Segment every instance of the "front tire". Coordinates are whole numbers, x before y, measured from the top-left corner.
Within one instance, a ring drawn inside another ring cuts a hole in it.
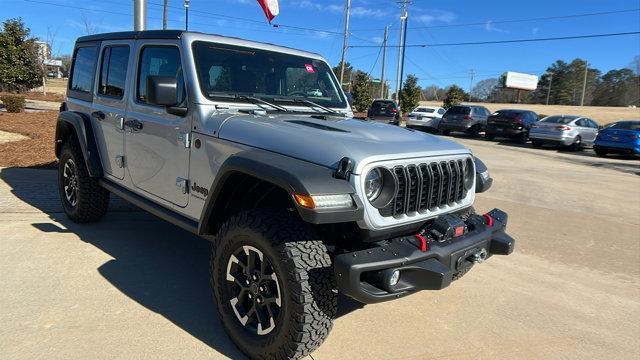
[[[59,157],[58,182],[58,189],[64,212],[73,222],[80,223],[88,223],[97,221],[105,215],[108,209],[110,195],[108,191],[99,185],[97,178],[90,177],[84,161],[84,158],[78,144],[72,138],[64,143]]]
[[[601,149],[594,149],[595,152],[597,156],[602,157],[606,157],[608,153],[606,153],[608,152]]]
[[[250,358],[300,358],[306,356],[321,345],[330,332],[337,305],[337,295],[334,291],[333,269],[327,249],[313,229],[286,211],[268,210],[252,210],[232,217],[223,224],[212,247],[210,274],[214,298],[225,330],[237,347]]]
[[[489,141],[493,141],[495,139],[495,135],[490,133],[485,133],[485,139]]]
[[[543,144],[543,143],[537,140],[532,140],[531,142],[533,147],[536,148],[541,148]]]

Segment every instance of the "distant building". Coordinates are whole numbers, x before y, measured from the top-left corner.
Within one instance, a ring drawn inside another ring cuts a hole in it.
[[[38,58],[45,68],[45,73],[47,77],[52,78],[62,78],[63,75],[62,70],[62,60],[55,60],[51,59],[51,47],[48,43],[41,41],[35,41],[36,45],[38,48]]]

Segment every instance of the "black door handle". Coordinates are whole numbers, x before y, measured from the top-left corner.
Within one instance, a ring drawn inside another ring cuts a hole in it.
[[[140,121],[136,119],[128,119],[125,123],[124,125],[131,128],[132,130],[137,131],[142,130],[143,126],[143,123]]]
[[[92,117],[97,118],[99,120],[104,120],[106,116],[104,112],[100,111],[95,111],[91,113]]]

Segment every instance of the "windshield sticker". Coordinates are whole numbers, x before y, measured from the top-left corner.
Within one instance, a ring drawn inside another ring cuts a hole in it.
[[[306,71],[309,73],[314,73],[315,71],[312,65],[310,64],[305,64]]]

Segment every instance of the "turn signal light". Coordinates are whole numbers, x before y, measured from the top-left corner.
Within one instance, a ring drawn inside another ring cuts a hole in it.
[[[309,195],[296,194],[298,193],[294,194],[294,197],[296,201],[300,206],[311,209],[315,208],[315,204],[312,197]]]

